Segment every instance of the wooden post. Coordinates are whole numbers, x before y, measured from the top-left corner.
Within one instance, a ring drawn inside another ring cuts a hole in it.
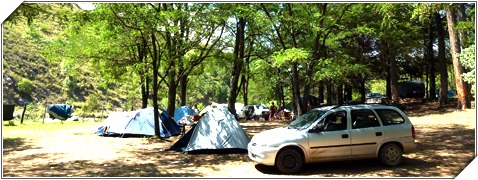
[[[21,124],[23,124],[24,117],[25,111],[26,113],[27,103],[25,103],[24,108],[22,114],[21,120]]]
[[[44,124],[45,117],[46,115],[46,111],[48,107],[48,104],[46,104],[45,109],[43,115],[43,122],[42,123]]]

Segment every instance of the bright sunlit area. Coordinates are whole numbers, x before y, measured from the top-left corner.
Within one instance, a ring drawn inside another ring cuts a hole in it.
[[[92,10],[96,7],[92,4],[94,3],[88,2],[76,2],[77,5],[81,8],[85,10]]]

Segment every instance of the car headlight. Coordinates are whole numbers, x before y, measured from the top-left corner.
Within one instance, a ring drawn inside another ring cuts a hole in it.
[[[263,147],[261,148],[266,147],[267,147],[267,144],[260,144],[253,142],[255,143],[250,144],[255,147],[255,146],[259,147]]]

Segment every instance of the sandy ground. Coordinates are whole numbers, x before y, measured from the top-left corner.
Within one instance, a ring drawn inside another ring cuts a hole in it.
[[[307,164],[299,174],[289,176],[281,175],[276,168],[257,164],[250,160],[246,154],[205,154],[193,155],[170,151],[164,151],[181,137],[175,137],[160,141],[146,138],[126,138],[100,137],[92,134],[99,124],[92,123],[75,128],[44,131],[40,129],[27,132],[17,131],[8,131],[8,127],[4,126],[2,168],[3,177],[223,177],[246,178],[311,177],[455,177],[470,163],[475,156],[475,138],[476,116],[475,110],[462,111],[435,109],[424,106],[409,112],[411,121],[415,126],[419,143],[418,150],[414,153],[404,155],[405,159],[401,166],[392,168],[382,166],[377,160],[361,160]],[[256,133],[264,130],[282,126],[288,122],[282,121],[270,122],[258,121],[250,122],[241,122],[241,125],[251,137]]]

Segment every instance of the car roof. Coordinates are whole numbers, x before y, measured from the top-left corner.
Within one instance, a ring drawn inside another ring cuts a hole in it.
[[[314,109],[323,110],[341,109],[376,109],[380,108],[389,109],[399,109],[393,106],[378,104],[358,104],[356,105],[333,105],[320,107]]]

